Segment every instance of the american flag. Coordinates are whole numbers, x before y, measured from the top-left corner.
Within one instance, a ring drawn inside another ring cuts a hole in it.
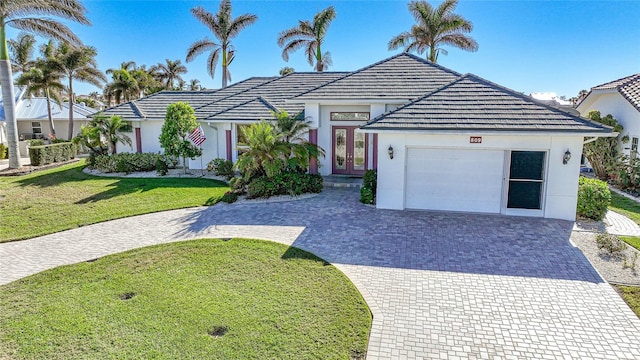
[[[206,139],[204,132],[201,126],[198,126],[188,137],[189,139],[194,145],[199,146],[203,143]]]

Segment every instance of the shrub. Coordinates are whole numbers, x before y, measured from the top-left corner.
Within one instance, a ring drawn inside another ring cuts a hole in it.
[[[589,179],[584,177],[580,177],[579,182],[577,208],[577,214],[584,217],[596,220],[602,220],[606,214],[607,208],[611,200],[611,194],[605,182],[597,179]]]
[[[366,204],[375,204],[376,200],[377,182],[377,174],[375,170],[367,170],[363,177],[363,184],[360,190],[360,202]]]
[[[608,254],[613,257],[623,257],[627,246],[625,242],[619,239],[616,235],[605,233],[601,233],[596,236],[596,242],[599,249],[604,251]]]
[[[229,204],[232,203],[236,202],[238,199],[238,194],[235,194],[237,193],[231,191],[227,191],[223,196],[221,199],[222,202],[229,203]]]
[[[7,146],[1,143],[0,144],[0,159],[6,159],[8,156],[8,150]]]
[[[162,158],[157,158],[155,164],[155,166],[156,170],[159,175],[163,176],[167,175],[169,168],[169,166],[166,161]]]
[[[232,178],[235,174],[233,168],[233,163],[232,161],[220,158],[217,158],[210,161],[207,165],[207,171],[211,172],[217,176],[224,176],[228,180]]]
[[[275,183],[272,179],[265,177],[262,177],[253,179],[247,188],[247,196],[249,199],[258,198],[268,198],[272,196],[278,195],[279,190]]]
[[[246,192],[245,188],[247,184],[246,183],[243,177],[235,177],[230,180],[229,184],[234,193],[239,194],[243,194]]]
[[[49,144],[51,145],[34,146],[30,147],[30,155],[31,165],[35,166],[39,166],[57,162],[62,162],[67,161],[76,157],[76,146],[70,142],[63,142],[65,143]]]
[[[174,160],[161,154],[155,153],[117,153],[119,154],[107,155],[101,155],[95,156],[92,162],[92,167],[104,173],[119,172],[128,173],[146,171],[157,171],[159,172],[166,167],[167,172],[172,166],[175,166]]]
[[[41,139],[29,139],[31,140],[27,140],[30,147],[39,146],[41,146],[45,145],[45,141]]]
[[[247,198],[266,198],[278,195],[290,195],[295,196],[307,193],[318,193],[322,191],[323,185],[323,181],[321,176],[316,174],[284,173],[271,178],[265,177],[260,177],[252,180],[247,189]]]

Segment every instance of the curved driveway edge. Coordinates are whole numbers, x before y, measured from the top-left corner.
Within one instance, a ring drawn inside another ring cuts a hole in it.
[[[23,241],[0,244],[0,285],[58,265],[75,263],[148,245],[207,237],[243,237],[270,240],[302,248],[332,263],[350,278],[365,298],[374,316],[367,359],[408,358],[623,358],[640,359],[640,321],[610,286],[601,279],[582,254],[570,242],[572,223],[558,220],[447,213],[378,210],[357,202],[357,191],[352,189],[327,189],[320,195],[306,200],[275,203],[248,203],[169,211],[116,220]]]

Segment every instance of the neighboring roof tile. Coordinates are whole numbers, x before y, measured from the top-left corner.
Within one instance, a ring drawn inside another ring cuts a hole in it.
[[[48,119],[48,110],[47,99],[44,97],[35,97],[31,98],[22,98],[16,105],[16,119],[20,120],[41,119]],[[55,101],[51,101],[52,119],[58,119],[65,120],[69,118],[69,103],[62,103],[62,106],[58,105]],[[98,111],[95,109],[78,104],[74,104],[73,111],[75,120],[85,120],[92,114]]]
[[[211,117],[217,120],[238,121],[254,121],[257,119],[268,119],[272,118],[272,112],[278,111],[278,109],[266,100],[261,97],[258,97],[224,110],[217,114],[212,115]]]
[[[590,90],[606,90],[615,89],[626,99],[640,112],[640,73],[619,79],[603,84],[594,87]]]
[[[612,129],[542,103],[536,100],[473,75],[467,74],[457,80],[397,109],[381,115],[362,127],[368,129],[411,130],[432,130],[436,131],[451,130],[499,131],[546,131],[569,132],[594,132],[611,133]]]
[[[196,116],[198,119],[215,120],[228,120],[232,118],[223,113],[227,110],[256,99],[261,98],[279,110],[284,110],[292,115],[296,115],[304,110],[304,104],[300,103],[291,103],[285,101],[297,95],[343,76],[348,73],[340,72],[295,72],[285,76],[279,77],[255,87],[251,88],[228,97],[223,98],[196,109]],[[255,120],[265,119],[264,112],[258,110],[255,114],[243,113],[243,120],[248,120],[251,118]],[[270,114],[267,118],[271,118]]]
[[[402,53],[348,74],[343,77],[311,90],[294,98],[294,100],[324,100],[328,99],[337,100],[388,99],[398,99],[409,100],[417,98],[446,84],[458,78],[461,74],[408,53]]]
[[[231,85],[225,88],[214,90],[192,91],[162,91],[131,102],[124,103],[104,110],[100,113],[108,116],[115,115],[121,116],[124,120],[159,119],[164,119],[166,112],[166,108],[171,104],[180,101],[189,103],[194,108],[198,108],[211,102],[231,96],[272,80],[277,77],[254,77]]]

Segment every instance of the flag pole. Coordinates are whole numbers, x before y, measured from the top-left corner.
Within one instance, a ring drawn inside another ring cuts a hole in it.
[[[201,153],[200,160],[201,158],[201,170],[202,176],[204,176],[203,159],[202,146],[199,146]]]

